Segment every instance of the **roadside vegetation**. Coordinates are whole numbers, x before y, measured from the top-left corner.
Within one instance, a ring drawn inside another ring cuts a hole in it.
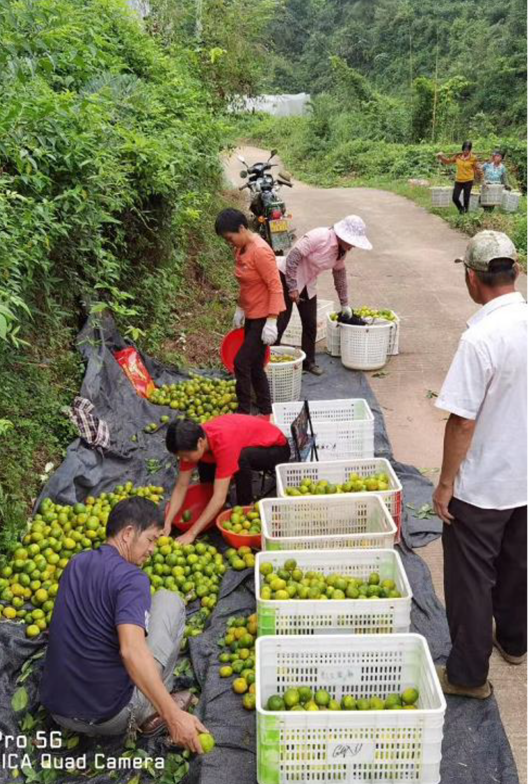
[[[446,209],[432,208],[429,185],[449,185],[453,179],[452,169],[439,165],[434,155],[440,150],[456,151],[455,143],[431,144],[408,144],[357,139],[339,139],[339,127],[343,123],[339,111],[335,116],[323,111],[326,100],[316,98],[313,103],[313,111],[308,117],[278,118],[256,114],[239,116],[232,126],[232,138],[238,138],[265,148],[277,147],[285,165],[293,175],[308,183],[322,187],[373,187],[391,191],[411,199],[448,222],[454,227],[472,235],[484,229],[504,231],[511,236],[519,250],[521,263],[526,271],[527,240],[526,203],[526,143],[515,138],[507,138],[495,136],[474,140],[474,150],[486,152],[499,147],[507,152],[506,161],[512,186],[522,191],[523,196],[517,213],[505,213],[498,209],[488,213],[482,210],[461,217],[453,205]],[[423,180],[425,185],[413,184],[413,180]],[[324,134],[319,132],[324,123]]]
[[[62,410],[78,392],[84,371],[73,341],[87,314],[109,308],[125,336],[167,360],[179,363],[198,359],[193,333],[211,322],[219,331],[230,313],[230,254],[212,230],[215,214],[224,204],[220,153],[224,144],[223,122],[195,51],[149,34],[139,20],[120,0],[38,0],[24,0],[1,5],[0,84],[3,99],[0,108],[0,395],[0,504],[1,534],[5,543],[21,525],[44,480],[46,464],[58,464],[75,433]],[[210,82],[215,68],[209,62]],[[209,307],[203,308],[205,290]]]
[[[224,190],[220,153],[242,137],[268,147],[277,146],[293,173],[320,186],[365,184],[391,189],[425,203],[428,190],[407,185],[410,177],[447,183],[449,172],[439,169],[432,153],[457,149],[463,137],[473,136],[476,151],[487,153],[498,143],[506,148],[514,182],[526,191],[524,13],[522,0],[470,0],[462,5],[454,0],[328,0],[254,0],[250,15],[243,0],[220,0],[202,4],[189,0],[151,0],[149,14],[143,21],[120,0],[8,0],[0,5],[0,238],[0,443],[0,547],[21,526],[45,478],[47,465],[59,463],[75,432],[63,410],[79,390],[83,372],[74,339],[87,314],[109,308],[125,336],[166,363],[207,366],[217,363],[215,345],[229,326],[234,288],[231,253],[212,231],[216,212],[235,198]],[[309,117],[278,120],[256,116],[235,119],[226,110],[240,105],[239,96],[300,90],[312,92],[313,110]],[[526,253],[526,226],[524,214],[457,217],[450,209],[440,214],[470,232],[487,225],[506,230]]]

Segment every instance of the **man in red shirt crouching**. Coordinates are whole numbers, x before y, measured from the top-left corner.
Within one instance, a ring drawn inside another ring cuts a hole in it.
[[[165,535],[169,532],[172,521],[184,503],[193,470],[197,467],[201,482],[215,482],[213,495],[204,511],[188,531],[178,538],[183,544],[191,543],[223,509],[228,495],[231,480],[234,476],[236,485],[237,503],[242,506],[253,504],[252,471],[273,470],[277,464],[288,462],[290,458],[290,447],[286,438],[279,428],[262,418],[239,414],[228,414],[213,419],[202,425],[186,420],[179,420],[170,424],[167,431],[166,444],[169,452],[176,455],[180,461],[178,478],[165,517]]]

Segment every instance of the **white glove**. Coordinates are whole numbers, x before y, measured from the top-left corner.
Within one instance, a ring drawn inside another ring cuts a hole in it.
[[[263,328],[261,338],[262,336],[262,342],[266,345],[272,345],[276,342],[278,335],[278,330],[276,320],[272,318],[268,318]]]
[[[236,329],[243,327],[245,320],[245,314],[243,309],[237,306],[234,314],[233,321],[233,327]]]
[[[350,318],[352,315],[352,310],[350,306],[342,306],[341,308],[340,315],[346,318]]]

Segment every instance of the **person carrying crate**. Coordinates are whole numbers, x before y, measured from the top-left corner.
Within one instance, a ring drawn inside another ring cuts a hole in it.
[[[279,428],[263,418],[236,414],[228,414],[211,419],[202,425],[186,420],[176,420],[169,425],[166,438],[167,450],[179,458],[179,474],[165,516],[165,534],[169,534],[172,521],[183,505],[190,483],[193,470],[197,467],[201,483],[214,482],[213,496],[202,514],[178,540],[185,544],[189,544],[214,520],[224,507],[228,496],[231,479],[235,479],[237,503],[243,507],[253,503],[252,471],[273,471],[276,465],[288,462],[290,458],[290,446],[287,439]]]
[[[315,375],[321,375],[323,371],[315,362],[315,347],[317,328],[317,278],[324,270],[332,269],[334,282],[341,306],[341,314],[351,317],[352,311],[349,305],[345,261],[346,253],[355,247],[365,250],[371,250],[372,246],[366,235],[366,227],[364,222],[358,215],[350,215],[330,227],[316,228],[306,233],[296,244],[287,257],[278,257],[278,262],[286,306],[286,310],[281,313],[277,321],[278,335],[276,345],[280,345],[281,340],[290,320],[294,302],[297,306],[302,325],[302,350],[307,355],[303,366],[305,370]]]
[[[476,155],[472,154],[472,141],[464,141],[462,148],[462,152],[450,157],[440,152],[436,156],[439,161],[445,165],[456,164],[456,173],[452,199],[460,214],[468,213],[469,209],[471,193],[475,179],[481,178],[481,170]],[[463,205],[460,201],[461,194],[463,194]]]
[[[514,290],[518,270],[516,248],[505,233],[483,230],[469,241],[464,258],[455,260],[464,264],[466,284],[471,298],[483,307],[470,319],[436,404],[441,409],[449,412],[444,439],[444,454],[438,486],[433,495],[435,512],[443,521],[444,578],[446,609],[452,644],[446,667],[439,670],[444,693],[485,699],[493,692],[487,679],[493,643],[507,663],[515,665],[524,662],[527,645],[527,345],[528,311],[525,299]]]
[[[503,185],[505,190],[512,190],[509,184],[507,171],[503,161],[504,155],[501,150],[497,149],[492,152],[491,160],[482,165],[482,169],[484,180],[482,190],[484,191],[488,185]],[[490,212],[494,210],[494,205],[483,205],[483,210]]]

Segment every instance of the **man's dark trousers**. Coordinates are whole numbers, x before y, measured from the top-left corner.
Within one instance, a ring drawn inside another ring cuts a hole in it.
[[[250,506],[254,500],[253,494],[252,471],[273,471],[276,465],[289,462],[290,456],[290,447],[288,443],[282,446],[266,447],[247,447],[242,450],[239,457],[239,470],[234,476],[236,488],[237,503],[242,506]],[[198,467],[200,481],[204,483],[214,482],[217,465],[199,462]]]
[[[452,649],[447,662],[448,680],[455,685],[477,688],[486,682],[489,670],[489,661],[492,651],[492,619],[495,618],[497,640],[507,653],[514,656],[520,656],[527,652],[527,566],[526,559],[527,537],[527,506],[505,510],[485,510],[453,498],[448,509],[455,519],[443,527],[444,577],[446,608],[452,644]]]

